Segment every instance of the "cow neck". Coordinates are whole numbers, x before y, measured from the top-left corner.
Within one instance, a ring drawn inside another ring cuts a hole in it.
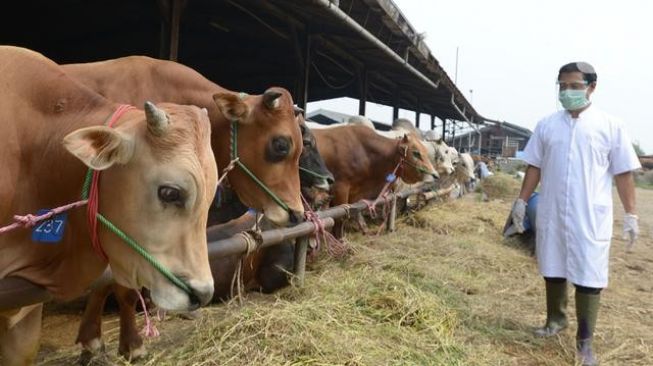
[[[369,138],[363,139],[363,143],[364,143],[371,156],[373,170],[380,175],[382,174],[384,179],[388,174],[392,173],[401,160],[401,156],[398,147],[399,141],[381,136],[376,133],[373,133],[373,137]]]
[[[64,148],[61,142],[67,134],[77,129],[94,125],[100,125],[115,111],[115,107],[108,103],[87,113],[81,113],[71,121],[69,113],[59,116],[55,115],[49,118],[48,128],[33,134],[35,138],[32,146],[41,146],[44,150],[31,152],[33,160],[29,166],[29,191],[37,193],[36,197],[27,198],[38,202],[38,207],[28,203],[14,212],[31,212],[37,209],[54,207],[79,199],[88,168]],[[69,212],[64,236],[61,242],[44,248],[42,244],[31,244],[31,251],[29,255],[24,255],[8,265],[16,269],[14,274],[45,286],[55,298],[69,299],[82,293],[106,268],[106,263],[97,256],[90,245],[90,238],[85,208],[78,208]],[[39,158],[46,155],[47,159]]]

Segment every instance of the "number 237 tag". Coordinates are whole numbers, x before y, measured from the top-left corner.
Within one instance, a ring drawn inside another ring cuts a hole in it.
[[[50,219],[39,222],[32,228],[32,239],[34,242],[49,243],[56,243],[62,240],[67,219],[67,214],[65,212],[51,217]],[[37,212],[37,215],[41,215],[49,212],[49,210],[43,209]]]

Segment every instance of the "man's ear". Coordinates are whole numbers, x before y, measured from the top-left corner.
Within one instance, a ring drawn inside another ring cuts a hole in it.
[[[134,149],[133,139],[121,133],[114,129],[104,126],[95,126],[75,130],[64,137],[63,142],[65,148],[90,168],[96,170],[104,170],[115,164],[125,164],[131,159]]]

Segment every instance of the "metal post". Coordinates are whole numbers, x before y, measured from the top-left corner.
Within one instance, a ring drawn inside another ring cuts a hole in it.
[[[392,121],[394,122],[399,116],[399,110],[400,98],[400,94],[398,89],[395,89],[394,96],[393,114],[393,118]]]
[[[304,68],[302,76],[301,85],[299,96],[298,106],[304,110],[307,110],[309,79],[311,63],[312,47],[312,38],[311,34],[307,32],[305,40],[304,59]]]
[[[309,242],[308,236],[302,236],[296,240],[295,252],[294,269],[295,274],[297,279],[297,285],[301,288],[304,284],[305,272],[307,251]]]
[[[363,69],[359,74],[360,88],[359,109],[358,114],[364,116],[366,112],[366,105],[368,89],[368,75],[367,70]]]
[[[171,16],[170,39],[170,47],[169,60],[174,61],[178,61],[179,34],[180,30],[181,4],[181,0],[173,0],[172,3]]]
[[[420,113],[419,111],[415,111],[415,126],[416,126],[418,130],[420,126]]]
[[[431,130],[434,130],[435,128],[435,115],[432,115],[430,116],[431,120]]]
[[[446,139],[446,131],[447,119],[443,119],[442,131],[442,135],[441,137],[444,142]]]
[[[396,224],[397,202],[397,198],[394,194],[391,203],[390,213],[388,218],[387,229],[388,232],[394,232],[396,228]]]
[[[452,133],[451,146],[453,146],[455,147],[456,127],[456,121],[454,120],[452,120]]]

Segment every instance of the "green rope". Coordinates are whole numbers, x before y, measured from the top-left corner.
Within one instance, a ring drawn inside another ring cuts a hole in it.
[[[283,209],[288,212],[290,212],[289,206],[270,189],[250,170],[239,160],[236,163],[255,183]],[[237,151],[238,121],[234,119],[231,123],[231,133],[230,137],[231,147],[231,160],[235,160],[238,156]]]
[[[304,168],[300,166],[299,169],[300,170],[306,173],[315,177],[327,180],[329,177],[325,175],[322,175],[318,173],[308,169]]]
[[[93,174],[93,170],[92,169],[88,169],[82,189],[81,199],[86,200],[84,199],[88,199],[90,186],[92,181]]]
[[[404,163],[412,167],[418,171],[424,174],[428,174],[431,175],[432,173],[428,171],[424,168],[415,164],[414,164],[407,160],[404,160]]]
[[[192,290],[187,284],[177,277],[161,264],[133,239],[123,232],[107,219],[99,213],[97,213],[95,218],[106,226],[109,230],[113,232],[146,260],[165,277],[175,285],[187,293],[192,295]],[[81,199],[86,200],[89,196],[89,192],[93,177],[94,170],[88,168],[82,188]]]
[[[99,221],[108,229],[129,245],[131,248],[139,254],[171,282],[178,287],[189,294],[192,294],[192,289],[187,284],[177,277],[161,264],[143,248],[134,240],[118,228],[102,215],[98,213],[96,216]]]
[[[290,210],[287,204],[282,200],[273,192],[261,181],[239,160],[236,163],[258,186],[266,193],[282,208],[287,211]]]

